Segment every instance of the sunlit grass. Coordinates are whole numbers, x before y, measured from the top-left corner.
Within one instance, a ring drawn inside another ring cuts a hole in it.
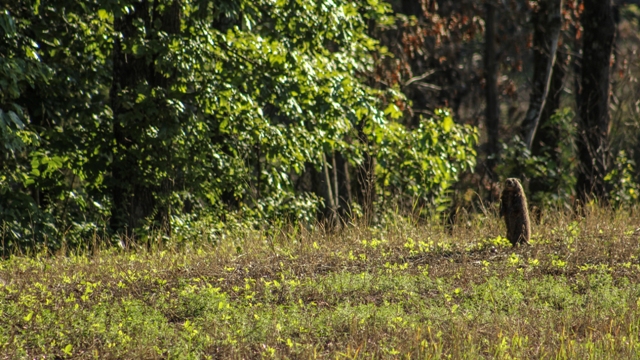
[[[0,263],[0,358],[72,357],[77,358],[337,358],[636,358],[640,352],[640,242],[640,217],[631,213],[591,209],[582,217],[561,213],[546,213],[538,219],[530,246],[512,248],[502,236],[505,228],[495,216],[471,216],[449,230],[437,224],[416,225],[398,218],[381,230],[354,226],[330,233],[294,227],[271,233],[249,232],[230,237],[218,245],[167,247],[150,251],[103,250],[87,256],[13,257]]]

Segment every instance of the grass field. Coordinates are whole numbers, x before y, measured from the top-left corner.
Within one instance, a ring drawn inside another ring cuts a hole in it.
[[[0,358],[215,358],[329,358],[333,359],[380,358],[428,359],[433,358],[536,358],[615,359],[640,358],[640,214],[592,209],[582,217],[552,212],[537,219],[531,246],[513,248],[503,239],[504,225],[493,215],[468,217],[450,230],[434,224],[415,224],[399,220],[379,230],[353,226],[333,234],[290,227],[273,236],[258,232],[223,239],[218,246],[186,246],[148,251],[104,250],[85,256],[15,256],[0,263]]]

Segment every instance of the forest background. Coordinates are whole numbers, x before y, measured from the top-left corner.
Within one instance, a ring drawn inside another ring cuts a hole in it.
[[[522,179],[534,207],[573,208],[590,200],[621,207],[638,200],[640,175],[635,166],[640,154],[636,149],[640,136],[640,5],[638,1],[559,0],[414,0],[382,1],[316,0],[229,0],[55,1],[3,0],[0,9],[0,232],[4,254],[18,248],[53,249],[92,246],[97,239],[126,246],[129,241],[146,242],[159,238],[181,241],[197,238],[214,241],[236,226],[254,227],[288,222],[340,224],[346,221],[383,222],[389,210],[452,221],[460,211],[475,211],[498,200],[499,180],[514,176]]]

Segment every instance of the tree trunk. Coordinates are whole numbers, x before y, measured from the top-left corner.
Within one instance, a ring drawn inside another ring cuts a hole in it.
[[[149,73],[144,57],[135,57],[128,48],[126,51],[123,42],[138,36],[134,21],[140,19],[147,23],[149,22],[149,10],[147,1],[136,2],[133,12],[126,14],[122,14],[114,18],[114,31],[122,35],[115,37],[113,49],[113,80],[110,92],[111,107],[113,114],[113,131],[115,146],[111,168],[111,178],[110,185],[112,197],[112,203],[110,224],[113,231],[130,237],[134,229],[139,226],[139,219],[136,215],[140,213],[140,207],[133,202],[148,201],[148,197],[140,193],[142,189],[137,186],[139,174],[135,157],[132,153],[137,146],[136,142],[137,136],[130,130],[130,125],[143,119],[132,119],[131,110],[125,107],[126,100],[124,92],[134,88],[139,83],[145,80],[145,76]],[[143,207],[151,207],[146,204],[137,204]]]
[[[177,0],[160,12],[155,1],[151,4],[146,0],[135,3],[133,11],[128,14],[115,15],[114,30],[122,35],[114,40],[113,59],[113,80],[110,92],[111,105],[114,117],[113,130],[115,145],[111,167],[110,189],[112,196],[111,218],[110,223],[112,230],[129,237],[134,235],[134,230],[143,225],[144,221],[152,217],[165,233],[170,234],[170,211],[169,200],[172,189],[171,182],[168,177],[161,179],[146,179],[143,168],[140,163],[145,161],[143,151],[166,156],[164,166],[170,167],[171,156],[170,149],[162,148],[157,144],[148,144],[141,141],[145,131],[151,124],[158,125],[163,121],[164,103],[156,104],[159,116],[143,115],[147,112],[135,110],[136,88],[145,83],[154,88],[168,92],[173,76],[160,73],[155,67],[156,55],[149,57],[135,55],[130,47],[123,44],[137,37],[147,37],[155,35],[152,24],[161,21],[160,30],[170,34],[177,34],[180,29],[180,6]],[[141,34],[134,24],[138,20],[143,21],[145,34]]]
[[[564,88],[566,72],[566,56],[562,56],[558,54],[554,66],[549,89],[549,93],[540,117],[540,121],[532,147],[532,154],[541,156],[543,147],[548,147],[553,149],[557,149],[560,139],[557,127],[546,126],[550,119],[560,107],[561,103],[562,92]]]
[[[550,117],[560,108],[561,95],[564,85],[566,71],[564,62],[566,58],[559,55],[554,65],[548,97],[540,117],[538,129],[532,146],[531,151],[534,156],[548,156],[550,161],[558,164],[560,159],[558,151],[561,139],[558,126],[553,126],[549,124]],[[531,193],[542,192],[550,192],[555,190],[556,184],[549,183],[548,177],[544,176],[539,178],[535,177],[530,180],[529,188]]]
[[[486,125],[488,138],[487,147],[487,166],[492,177],[497,158],[496,157],[499,151],[499,111],[497,81],[497,74],[498,70],[495,40],[496,34],[496,12],[495,7],[490,0],[485,3],[486,16],[485,23],[485,54],[484,58],[486,87],[485,91],[486,99]]]
[[[351,218],[351,208],[353,199],[351,177],[349,163],[342,154],[336,152],[336,164],[338,183],[339,200],[338,204],[341,217],[347,220]]]
[[[610,168],[610,151],[608,141],[610,126],[610,117],[609,110],[611,59],[616,31],[612,0],[584,0],[584,11],[582,15],[582,23],[584,30],[583,56],[582,63],[580,105],[579,111],[580,117],[577,142],[580,161],[578,171],[577,187],[576,191],[580,200],[585,202],[592,196],[607,202],[607,189],[604,179]]]
[[[562,7],[561,0],[551,5],[549,1],[539,1],[540,7],[533,16],[532,21],[534,27],[533,46],[533,76],[530,107],[522,127],[522,135],[534,156],[548,156],[553,163],[558,163],[559,132],[557,126],[552,126],[547,123],[559,107],[566,71],[564,67],[564,57],[556,51],[551,49],[554,42],[558,42],[560,34],[560,11]],[[555,189],[556,184],[551,183],[546,176],[532,178],[529,185],[530,193],[549,192]],[[549,63],[554,64],[549,75]],[[555,53],[555,62],[551,57],[551,53]],[[543,109],[537,108],[541,104]]]
[[[332,186],[332,182],[328,164],[327,159],[325,153],[322,153],[323,171],[324,177],[324,181],[326,189],[325,190],[327,195],[326,199],[328,204],[327,206],[329,209],[329,215],[332,221],[336,219],[337,213],[337,208],[335,195]]]
[[[363,212],[365,222],[370,223],[375,222],[375,202],[376,198],[375,177],[375,172],[376,158],[368,152],[364,152],[364,160],[357,170],[357,181],[359,186],[359,190],[356,194]]]
[[[422,13],[422,10],[421,1],[411,0],[402,0],[401,5],[402,11],[404,14],[418,16]]]
[[[169,145],[165,147],[160,146],[157,150],[158,153],[165,153],[167,157],[166,162],[168,168],[162,169],[168,173],[168,176],[164,176],[155,190],[155,214],[154,219],[156,223],[165,234],[171,236],[171,224],[170,220],[171,212],[171,195],[174,190],[174,182],[169,176],[173,175],[170,168],[172,161],[172,142],[169,140]],[[157,0],[153,1],[153,20],[159,19],[161,22],[160,30],[170,35],[177,35],[180,31],[181,7],[179,0],[173,0],[169,6],[161,13],[159,12]],[[153,78],[151,82],[154,87],[164,89],[165,92],[170,92],[170,89],[176,78],[175,69],[171,69],[173,73],[165,74],[157,70],[152,62],[153,72],[149,75]],[[161,111],[166,108],[165,103],[157,104]],[[169,122],[175,124],[175,122],[169,120]]]
[[[535,135],[539,127],[541,115],[546,103],[549,92],[556,56],[562,20],[561,18],[562,0],[548,0],[539,2],[539,9],[533,16],[532,20],[534,27],[534,70],[529,108],[522,125],[522,136],[528,148],[531,149]]]
[[[310,191],[317,195],[318,197],[323,199],[324,207],[318,213],[318,220],[324,220],[330,218],[333,212],[333,194],[331,191],[331,183],[324,161],[319,172],[312,163],[306,163],[305,168],[305,174],[301,175],[308,180],[308,184],[304,187],[305,191]]]

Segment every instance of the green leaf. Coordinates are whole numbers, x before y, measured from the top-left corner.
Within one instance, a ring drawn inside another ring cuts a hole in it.
[[[451,116],[445,116],[443,120],[443,129],[445,132],[449,132],[453,126],[454,124],[454,122]]]
[[[16,126],[21,130],[23,130],[25,127],[24,123],[20,120],[16,113],[12,111],[9,111],[8,114],[9,117]]]
[[[396,105],[392,103],[388,105],[386,109],[384,110],[384,114],[390,116],[390,118],[394,120],[399,119],[402,115],[402,113]]]
[[[31,319],[34,313],[32,312],[34,311],[30,311],[24,318],[23,316],[23,320],[26,322],[29,322]]]
[[[98,16],[100,20],[106,20],[110,17],[109,16],[108,12],[104,9],[99,9],[98,12]]]
[[[0,26],[4,31],[7,36],[11,36],[16,34],[18,32],[17,31],[13,17],[10,15],[8,10],[4,10],[4,12],[0,14]]]
[[[69,344],[64,348],[62,350],[66,355],[70,356],[72,355],[72,351],[73,347],[71,344]]]

